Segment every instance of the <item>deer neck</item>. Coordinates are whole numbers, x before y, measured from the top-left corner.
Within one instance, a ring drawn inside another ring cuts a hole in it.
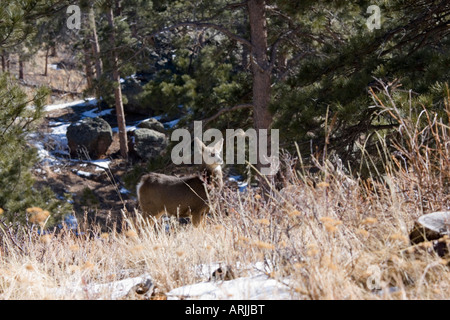
[[[209,184],[213,183],[212,184],[220,189],[222,189],[223,183],[223,177],[221,165],[215,165],[217,166],[210,167],[206,167],[204,171],[205,171],[208,185]]]

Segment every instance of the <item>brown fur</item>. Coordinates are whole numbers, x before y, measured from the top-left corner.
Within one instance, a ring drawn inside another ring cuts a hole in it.
[[[204,179],[199,175],[194,175],[183,177],[179,177],[156,173],[150,173],[142,177],[137,187],[137,192],[140,206],[144,217],[152,217],[157,219],[165,213],[180,217],[191,217],[194,226],[198,226],[201,222],[208,209],[208,201]],[[212,181],[214,185],[218,185],[220,189],[222,184],[221,158],[218,156],[218,162],[211,165],[206,165],[207,176],[206,181]],[[221,151],[223,139],[219,146],[207,147],[201,142],[203,152],[213,150],[218,153]]]

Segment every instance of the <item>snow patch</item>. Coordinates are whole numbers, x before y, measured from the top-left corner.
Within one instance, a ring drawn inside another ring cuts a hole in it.
[[[172,128],[176,126],[181,119],[177,119],[167,122],[163,123],[164,127],[167,128],[171,129]]]
[[[243,177],[240,175],[231,175],[228,177],[228,181],[236,182],[239,190],[241,192],[245,192],[248,186],[248,181],[242,181]]]
[[[125,296],[136,286],[151,281],[150,275],[146,274],[140,276],[102,284],[93,283],[85,284],[81,273],[78,280],[78,281],[63,287],[48,290],[57,297],[84,299],[100,299],[100,297],[111,300],[118,299]]]
[[[69,107],[73,108],[76,107],[81,107],[92,106],[97,104],[97,99],[93,98],[88,98],[85,100],[79,100],[71,102],[59,104],[49,105],[44,107],[44,111],[48,112],[56,110],[63,109]]]
[[[111,162],[110,160],[104,159],[100,159],[96,160],[92,160],[88,162],[91,163],[97,166],[96,171],[101,171],[109,169],[109,165]]]
[[[77,174],[77,175],[81,177],[88,178],[92,177],[93,175],[92,173],[80,170],[73,170],[73,172]]]
[[[133,131],[137,129],[137,126],[135,125],[129,125],[131,126],[126,126],[126,131]],[[118,127],[114,127],[113,129],[112,127],[112,132],[118,133],[119,132],[119,128]]]
[[[59,68],[58,64],[48,64],[48,66],[50,69],[57,70],[61,70],[61,68]]]
[[[60,155],[69,156],[67,136],[66,138],[67,129],[70,125],[70,123],[58,121],[50,121],[49,126],[50,130],[46,133],[40,134],[33,133],[28,135],[28,140],[37,150],[40,163],[49,166],[63,165],[62,161],[67,160],[57,156]],[[97,99],[93,98],[88,98],[85,100],[80,100],[72,102],[45,106],[44,110],[47,112],[67,108],[93,106],[97,104]],[[82,117],[81,118],[101,116],[111,114],[112,109],[105,110],[98,112],[98,108],[93,109],[82,113]],[[101,160],[81,161],[94,164],[97,166],[96,171],[101,171],[109,169],[110,160],[102,159]],[[72,159],[72,161],[77,161],[79,160]]]
[[[128,194],[132,192],[123,187],[122,186],[119,190],[120,193],[123,194]]]
[[[100,117],[105,115],[109,115],[112,113],[113,109],[108,109],[100,111],[98,111],[98,108],[96,108],[82,113],[81,119],[82,118],[91,118]]]
[[[168,300],[188,299],[203,300],[259,300],[270,299],[285,300],[295,298],[295,294],[291,288],[286,284],[271,278],[264,274],[253,276],[243,277],[227,281],[203,282],[185,286],[174,289],[167,293]]]

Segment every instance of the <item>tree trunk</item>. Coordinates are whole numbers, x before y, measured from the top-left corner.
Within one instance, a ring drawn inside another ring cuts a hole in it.
[[[19,54],[19,63],[18,61],[19,67],[19,79],[22,80],[24,79],[24,64],[23,59]]]
[[[86,74],[87,86],[89,89],[92,88],[93,82],[93,73],[91,57],[91,53],[90,49],[89,40],[85,41],[83,49],[84,49],[85,63],[85,70]]]
[[[48,74],[48,59],[50,52],[50,47],[47,47],[45,55],[45,63],[44,72],[44,76],[47,76]]]
[[[94,71],[93,68],[92,59],[93,55],[92,54],[91,35],[91,31],[89,23],[89,14],[87,15],[83,15],[83,21],[82,21],[84,28],[84,33],[85,37],[83,41],[84,60],[85,66],[85,70],[87,85],[88,90],[92,90],[93,86]]]
[[[128,158],[128,150],[126,128],[124,112],[123,106],[122,95],[120,80],[120,74],[118,68],[118,58],[117,53],[115,49],[115,36],[114,23],[113,10],[111,6],[107,11],[107,17],[110,28],[111,26],[110,40],[113,47],[112,52],[112,66],[114,87],[116,112],[119,131],[120,151],[123,158],[127,160]]]
[[[251,41],[252,45],[251,57],[252,61],[253,87],[254,120],[256,129],[269,129],[272,123],[272,116],[268,109],[271,96],[271,70],[269,70],[269,62],[267,54],[268,45],[267,42],[267,30],[265,12],[265,0],[249,0],[248,3]]]
[[[6,70],[6,61],[4,53],[2,56],[1,54],[2,68],[2,72],[5,72]]]
[[[117,0],[115,1],[116,5],[115,7],[116,9],[116,16],[120,16],[122,13],[122,6],[121,2],[122,2],[121,0]]]
[[[93,6],[89,6],[89,24],[91,31],[93,40],[93,44],[92,45],[94,54],[96,73],[96,79],[99,80],[103,72],[103,66],[102,61],[100,55],[100,48],[96,27],[95,18],[95,14]]]
[[[56,46],[56,43],[53,43],[51,46],[51,51],[50,55],[51,57],[55,57],[59,56],[57,54]]]
[[[270,130],[273,119],[269,109],[269,105],[271,97],[271,73],[269,59],[267,53],[268,46],[267,39],[267,29],[265,11],[265,0],[249,0],[247,3],[249,16],[251,44],[252,44],[251,55],[251,67],[253,79],[253,118],[255,128],[259,133],[261,129],[267,129],[267,148],[266,152],[271,149],[271,143]],[[258,146],[258,162],[255,167],[261,172],[261,168],[263,168],[262,159],[260,158],[259,145]],[[265,180],[263,177],[260,182],[262,187],[265,185]]]

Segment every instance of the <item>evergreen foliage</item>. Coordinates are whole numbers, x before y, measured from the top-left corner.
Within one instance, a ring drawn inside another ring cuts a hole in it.
[[[47,101],[49,90],[43,87],[36,89],[31,97],[24,92],[13,77],[7,73],[1,73],[0,78],[0,206],[2,210],[2,216],[11,221],[20,222],[25,222],[27,218],[26,208],[39,207],[50,212],[50,217],[47,222],[47,226],[59,222],[59,218],[70,210],[70,206],[67,202],[58,200],[49,188],[36,189],[31,170],[38,160],[37,151],[28,145],[27,137],[33,130],[34,126],[42,116],[44,106]],[[35,1],[31,0],[23,1],[13,0],[6,3],[2,2],[0,6],[0,52],[13,52],[19,50],[23,53],[32,53],[36,48],[32,40],[37,33],[36,21],[61,10],[66,4],[61,1]]]
[[[33,130],[33,126],[42,116],[43,107],[47,100],[48,89],[40,88],[36,90],[33,97],[29,99],[22,89],[6,74],[1,74],[0,80],[0,122],[0,206],[4,211],[3,216],[6,216],[9,220],[26,222],[26,208],[37,207],[50,211],[49,225],[58,222],[59,218],[70,210],[70,205],[65,202],[56,199],[52,191],[48,188],[39,189],[35,188],[31,169],[38,160],[36,149],[28,146],[26,138]]]
[[[399,125],[373,105],[370,90],[379,90],[378,80],[388,84],[388,89],[406,108],[410,94],[402,94],[412,89],[412,98],[430,102],[436,110],[443,112],[443,98],[445,94],[445,84],[449,82],[449,21],[450,3],[429,0],[425,1],[360,1],[356,2],[340,1],[325,2],[307,1],[267,1],[267,33],[273,70],[272,83],[271,111],[274,116],[273,128],[279,128],[283,147],[293,150],[296,141],[304,155],[323,151],[327,141],[327,149],[336,151],[345,163],[360,160],[361,150],[357,144],[365,144],[370,152],[376,152],[376,131],[385,133]],[[167,44],[166,64],[144,88],[143,103],[159,113],[177,110],[177,106],[182,105],[191,112],[192,119],[206,119],[224,108],[230,108],[239,103],[251,103],[251,74],[249,66],[252,58],[238,42],[213,28],[202,28],[200,23],[212,23],[228,30],[243,38],[248,38],[248,21],[245,5],[232,5],[219,1],[201,5],[186,1],[180,1],[162,11],[165,17],[171,17],[162,27],[198,20],[198,26],[177,28],[169,37],[166,33],[156,36]],[[244,128],[251,126],[249,110],[239,110],[232,113],[224,113],[209,125],[226,129],[229,125]],[[379,5],[381,14],[381,29],[369,30],[365,24],[370,15],[366,10],[371,5]],[[180,13],[181,2],[185,11]]]

